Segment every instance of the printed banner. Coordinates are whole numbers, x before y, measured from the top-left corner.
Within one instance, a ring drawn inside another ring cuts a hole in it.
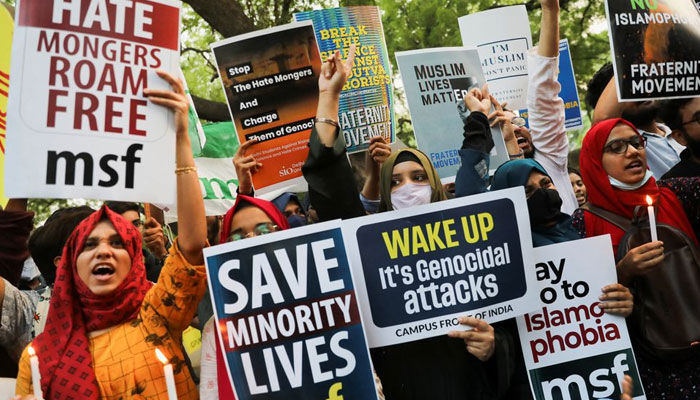
[[[457,317],[472,316],[492,323],[529,312],[538,307],[535,275],[532,266],[532,243],[526,202],[522,187],[492,192],[343,221],[343,231],[351,261],[364,322],[371,348],[390,345],[443,335],[458,326]]]
[[[321,52],[321,56],[324,61],[337,50],[346,58],[351,45],[355,43],[357,50],[354,67],[340,95],[339,120],[348,152],[353,153],[365,150],[369,147],[369,140],[375,136],[383,136],[388,142],[393,143],[395,139],[395,120],[393,108],[393,93],[391,77],[391,67],[384,35],[379,8],[374,6],[357,6],[351,7],[309,11],[293,14],[297,21],[309,20],[313,22]]]
[[[696,97],[700,95],[700,15],[697,4],[692,0],[641,0],[617,1],[605,0],[611,48],[619,102],[653,99],[666,99],[688,97]]]
[[[303,181],[301,168],[308,155],[308,143],[318,102],[318,81],[321,65],[319,52],[311,22],[290,24],[240,35],[217,42],[211,45],[229,108],[240,143],[254,139],[258,142],[247,152],[264,165],[253,177],[253,184],[258,195],[280,188],[293,185]]]
[[[527,58],[527,52],[532,46],[532,40],[527,12],[525,5],[501,7],[463,16],[458,19],[462,40],[464,46],[474,46],[478,48],[484,75],[488,83],[491,92],[501,103],[508,102],[508,107],[512,109],[522,109],[526,107],[528,79]]]
[[[580,103],[573,66],[570,53],[570,49],[568,39],[560,39],[559,69],[558,80],[561,86],[560,96],[564,102],[565,108],[565,128],[567,131],[581,129],[583,125]],[[518,110],[519,115],[526,120],[526,124],[529,129],[528,109]]]
[[[208,248],[204,252],[218,330],[218,339],[223,350],[229,378],[233,385],[237,399],[377,399],[370,359],[340,226],[339,220],[242,240]]]
[[[473,48],[463,48],[440,48],[398,52],[396,56],[405,90],[418,147],[429,156],[443,183],[453,183],[461,162],[458,151],[462,146],[465,121],[470,113],[464,102],[464,96],[472,88],[481,88],[485,82],[477,50]],[[491,154],[490,167],[492,172],[509,158],[500,128],[494,127],[491,131],[495,146]]]
[[[634,399],[645,399],[624,317],[614,316],[603,312],[598,306],[602,287],[617,282],[616,268],[609,235],[534,248],[536,277],[542,284],[539,296],[542,306],[541,310],[517,318],[517,322],[521,344],[534,398],[538,400],[563,399],[619,399],[621,391],[621,381],[626,373],[634,379]]]
[[[5,145],[7,118],[10,75],[10,59],[14,26],[13,15],[5,4],[0,4],[0,207],[4,207],[9,199],[4,194],[4,169]]]
[[[124,3],[50,0],[23,0],[17,4],[17,23],[14,34],[8,115],[6,165],[9,172],[5,180],[7,197],[86,198],[171,204],[175,202],[175,130],[172,111],[149,102],[143,94],[145,88],[170,90],[170,85],[156,75],[155,70],[162,69],[177,77],[179,73],[179,48],[180,2],[171,0],[136,0]]]

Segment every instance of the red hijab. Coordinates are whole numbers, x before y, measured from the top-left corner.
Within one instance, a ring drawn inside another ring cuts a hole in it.
[[[228,242],[228,238],[231,231],[231,223],[234,215],[241,207],[241,203],[245,202],[262,210],[273,222],[281,230],[289,229],[289,225],[286,218],[272,202],[244,195],[238,195],[233,207],[228,210],[224,218],[220,239],[220,243]],[[219,399],[235,399],[231,384],[228,378],[228,373],[220,344],[217,337],[216,343],[216,354],[217,376],[219,395]],[[215,331],[217,336],[219,333],[217,324],[215,322]]]
[[[88,332],[104,329],[126,322],[136,317],[146,293],[153,284],[147,281],[142,252],[142,239],[138,230],[127,220],[104,206],[80,223],[75,229],[65,245],[57,272],[44,331],[34,339],[32,346],[36,350],[40,366],[42,390],[46,399],[99,399],[100,395],[89,349]],[[76,261],[83,249],[87,238],[101,220],[108,220],[114,226],[131,258],[131,268],[124,280],[112,293],[100,296],[93,294],[77,274]]]
[[[610,183],[608,175],[603,168],[602,163],[603,149],[612,129],[618,124],[625,124],[629,126],[639,135],[637,130],[629,121],[619,118],[602,121],[594,125],[589,131],[584,138],[580,155],[580,169],[582,177],[588,191],[588,200],[594,205],[624,217],[632,219],[636,205],[646,207],[646,195],[650,196],[655,204],[657,222],[669,225],[680,229],[697,242],[693,231],[682,206],[676,195],[669,189],[665,187],[659,187],[653,177],[648,180],[646,184],[635,190],[627,191],[614,188]],[[623,231],[616,226],[588,212],[585,216],[586,237],[590,237],[605,234],[611,234],[614,251],[617,255],[617,246],[624,235]]]

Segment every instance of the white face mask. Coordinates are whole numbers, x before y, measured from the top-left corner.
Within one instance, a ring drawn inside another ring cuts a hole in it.
[[[632,191],[640,188],[645,185],[648,181],[654,174],[649,170],[647,170],[645,176],[641,181],[636,184],[627,184],[620,181],[610,176],[609,177],[610,184],[614,187],[618,189],[628,191]]]
[[[395,191],[391,193],[391,201],[393,209],[397,210],[419,205],[427,204],[430,203],[432,192],[432,187],[428,184],[424,184],[406,183]]]

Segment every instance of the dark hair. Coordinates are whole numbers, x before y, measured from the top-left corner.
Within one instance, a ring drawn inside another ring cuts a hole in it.
[[[138,213],[143,213],[143,207],[136,203],[129,202],[108,201],[104,203],[109,209],[118,214],[122,214],[128,211],[134,211]]]
[[[593,111],[603,91],[611,79],[613,79],[614,75],[613,65],[609,62],[605,64],[596,72],[588,83],[586,96],[585,97],[585,102],[590,112]]]
[[[659,117],[671,130],[681,129],[683,121],[680,109],[693,100],[693,98],[683,98],[681,99],[677,99],[662,101],[660,105]]]
[[[28,245],[32,258],[49,286],[52,285],[56,276],[56,268],[53,262],[54,258],[62,255],[65,244],[77,225],[94,212],[95,210],[87,206],[81,206],[77,207],[70,207],[58,210],[51,215],[43,225],[35,230],[29,238]]]
[[[572,173],[578,175],[580,177],[582,176],[579,170],[578,170],[574,168],[569,167],[568,169],[568,173],[570,174]]]

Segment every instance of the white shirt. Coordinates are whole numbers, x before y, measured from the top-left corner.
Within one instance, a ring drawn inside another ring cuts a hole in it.
[[[529,80],[527,104],[528,108],[529,128],[535,150],[534,160],[538,161],[545,169],[551,178],[563,202],[561,212],[571,215],[578,205],[568,174],[568,161],[569,145],[565,127],[565,112],[564,101],[558,96],[561,87],[557,80],[559,57],[544,57],[537,54],[537,47],[533,47],[528,53],[528,68]]]
[[[211,317],[206,323],[202,331],[201,360],[201,369],[199,389],[201,400],[217,400],[219,396],[217,374],[216,343],[215,326],[215,318]]]

